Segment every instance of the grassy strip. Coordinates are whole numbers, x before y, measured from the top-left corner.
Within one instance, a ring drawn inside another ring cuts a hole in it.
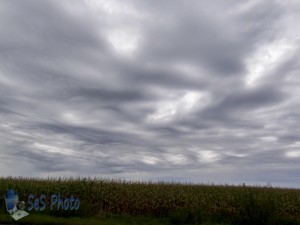
[[[67,218],[61,217],[57,217],[45,215],[30,215],[15,222],[9,215],[0,215],[0,223],[11,224],[15,224],[46,225],[51,225],[49,224],[58,225],[112,225],[116,225],[139,224],[158,224],[156,225],[165,224],[158,220],[160,219],[151,218],[151,219],[147,218],[143,218],[123,217],[119,216],[101,217],[92,217],[88,218],[72,217]]]
[[[117,215],[108,215],[96,216],[88,218],[70,217],[71,218],[56,217],[44,215],[31,215],[24,218],[18,221],[14,221],[8,214],[0,214],[0,223],[10,224],[12,225],[19,224],[28,225],[26,224],[35,225],[164,225],[179,224],[183,224],[174,222],[168,218],[142,217],[123,216]],[[214,223],[208,222],[206,223],[201,223],[204,225],[227,225],[222,223]]]

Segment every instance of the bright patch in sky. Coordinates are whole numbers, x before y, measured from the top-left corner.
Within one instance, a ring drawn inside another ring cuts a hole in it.
[[[291,158],[296,158],[300,157],[300,151],[291,151],[286,153],[286,157]]]
[[[198,158],[200,162],[204,162],[209,163],[214,162],[219,160],[220,158],[219,154],[213,151],[209,150],[204,150],[206,151],[200,151],[198,155]]]
[[[67,112],[62,115],[62,116],[65,121],[70,123],[74,123],[75,124],[79,122],[79,118],[73,113],[69,112]]]
[[[178,97],[177,95],[172,96],[171,95],[169,99],[158,104],[157,109],[155,113],[148,116],[148,119],[153,121],[158,120],[167,121],[174,118],[176,115],[189,113],[194,107],[198,106],[200,107],[207,104],[208,100],[208,96],[206,94],[199,92],[192,92],[192,91],[184,94]]]
[[[134,31],[126,30],[114,30],[108,34],[108,40],[109,42],[113,47],[116,51],[117,53],[129,55],[133,53],[136,49],[137,51],[139,38],[138,35]]]
[[[150,165],[154,165],[158,163],[158,158],[151,156],[143,156],[142,158],[142,162],[143,162]]]
[[[166,155],[166,159],[167,159],[169,163],[181,165],[187,163],[188,161],[186,157],[184,155],[180,154],[168,154]]]
[[[272,70],[282,63],[285,58],[286,55],[291,54],[292,50],[294,49],[292,44],[288,41],[276,41],[276,42],[269,44],[264,45],[258,48],[258,49],[251,58],[250,57],[247,61],[248,74],[245,81],[247,86],[252,86],[256,84],[262,77],[267,76],[270,72],[271,74]]]
[[[132,16],[132,15],[136,16],[141,14],[129,4],[124,4],[124,3],[120,1],[108,0],[85,0],[86,4],[91,8],[95,10],[100,10],[105,12],[108,14],[113,15],[117,15],[117,16],[121,14],[128,16]]]
[[[50,153],[58,153],[68,155],[73,155],[73,151],[69,149],[64,149],[66,148],[62,149],[61,147],[57,147],[44,144],[38,143],[34,143],[34,146],[39,149],[42,150],[43,150]]]
[[[271,136],[263,136],[265,137],[261,137],[260,139],[267,142],[274,142],[278,140],[277,137]]]

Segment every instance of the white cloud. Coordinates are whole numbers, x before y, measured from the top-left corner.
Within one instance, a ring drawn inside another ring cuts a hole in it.
[[[52,146],[47,144],[35,143],[33,144],[35,149],[36,148],[44,151],[48,153],[57,153],[65,155],[73,156],[74,155],[74,151],[70,150],[72,149],[67,149],[61,146]]]
[[[183,165],[188,163],[188,159],[182,154],[165,154],[165,157],[167,161],[167,163],[170,163],[176,165]]]
[[[300,156],[300,151],[290,151],[285,154],[287,156],[285,157],[292,158],[299,158]]]
[[[120,54],[131,55],[137,51],[139,47],[139,43],[140,39],[139,35],[136,31],[128,29],[115,29],[117,30],[113,30],[108,33],[108,40],[116,52]]]
[[[271,136],[263,136],[265,137],[261,137],[260,139],[266,142],[275,142],[279,139],[277,137]]]
[[[157,104],[155,113],[152,114],[148,116],[148,120],[151,121],[168,121],[176,118],[176,116],[187,114],[196,108],[204,107],[209,103],[210,99],[208,94],[201,92],[197,92],[189,91],[182,94],[169,94],[169,96],[165,100],[158,104]]]
[[[220,155],[216,152],[209,150],[202,150],[198,152],[198,158],[199,162],[210,163],[215,162],[221,159]]]
[[[279,40],[281,41],[276,41],[272,43],[267,43],[261,46],[259,46],[257,50],[252,57],[249,58],[246,63],[248,70],[248,74],[245,80],[246,81],[246,85],[251,86],[255,85],[262,78],[271,74],[274,69],[284,62],[287,56],[292,55],[295,48],[295,44],[290,40]]]
[[[143,162],[150,165],[154,165],[158,163],[159,161],[160,160],[156,157],[152,156],[143,156],[141,160]]]
[[[118,16],[122,15],[123,16],[134,16],[139,17],[143,15],[136,9],[135,9],[133,5],[126,3],[122,1],[108,0],[84,0],[85,3],[93,10],[100,11],[98,10],[103,11],[109,15]]]

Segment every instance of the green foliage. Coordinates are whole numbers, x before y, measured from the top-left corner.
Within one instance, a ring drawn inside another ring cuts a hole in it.
[[[83,178],[46,178],[48,179],[2,177],[0,180],[0,196],[3,195],[8,188],[13,188],[16,192],[20,192],[19,199],[27,202],[28,194],[32,193],[38,196],[42,193],[47,195],[47,205],[49,207],[50,194],[60,193],[62,197],[67,197],[71,194],[75,197],[79,197],[81,202],[80,211],[50,211],[48,207],[42,212],[30,211],[31,215],[37,215],[41,214],[50,216],[69,217],[77,216],[85,217],[109,214],[128,216],[153,216],[159,218],[168,217],[170,224],[200,224],[206,221],[210,221],[214,223],[226,222],[233,224],[296,224],[300,216],[300,190],[294,189],[284,189],[268,187],[225,186],[207,185],[202,184],[196,185],[192,184],[160,183],[127,182],[120,180],[114,180]],[[0,213],[5,211],[5,207],[4,200],[0,198]]]
[[[192,209],[181,209],[170,213],[168,216],[169,218],[170,224],[174,225],[193,224],[202,224],[205,220],[205,216],[203,212],[198,210]]]
[[[254,191],[253,190],[249,190],[245,193],[245,197],[240,199],[241,204],[236,218],[237,224],[254,225],[263,225],[274,224],[273,217],[274,219],[275,214],[275,210],[274,199],[270,196],[266,195],[267,192],[259,196],[256,196]]]

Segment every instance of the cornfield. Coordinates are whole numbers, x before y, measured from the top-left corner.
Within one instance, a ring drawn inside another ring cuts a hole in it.
[[[28,194],[33,194],[38,197],[42,193],[48,196],[55,193],[60,193],[62,197],[72,195],[80,198],[81,204],[80,208],[78,212],[71,212],[83,216],[95,215],[101,213],[109,213],[129,215],[148,215],[160,217],[165,216],[172,212],[188,209],[195,210],[199,213],[208,216],[226,218],[233,218],[249,216],[261,216],[269,214],[276,217],[293,218],[300,218],[300,190],[294,189],[285,189],[270,187],[262,187],[232,186],[228,185],[220,186],[215,185],[166,183],[161,182],[157,183],[131,182],[119,180],[115,180],[84,178],[46,178],[48,179],[2,177],[0,180],[0,195],[4,195],[5,191],[9,188],[13,188],[19,195],[20,200],[27,201]],[[61,212],[48,210],[42,213],[54,214],[68,216],[68,211]],[[4,212],[5,208],[4,200],[0,198],[0,210]],[[47,198],[48,203],[49,205],[49,198]]]

